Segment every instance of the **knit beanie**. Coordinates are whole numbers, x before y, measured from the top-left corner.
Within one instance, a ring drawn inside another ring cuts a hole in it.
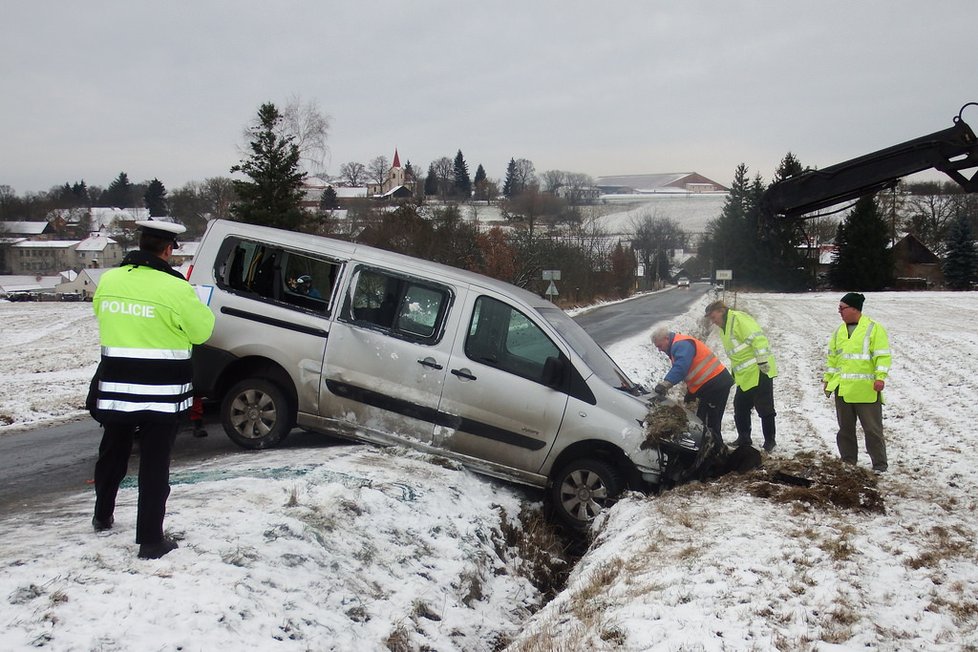
[[[866,297],[862,294],[854,292],[849,292],[842,297],[841,302],[861,312]]]

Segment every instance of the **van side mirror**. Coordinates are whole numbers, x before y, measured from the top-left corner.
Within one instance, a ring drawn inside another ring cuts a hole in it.
[[[543,370],[542,379],[543,384],[552,388],[559,388],[563,386],[566,369],[566,360],[560,356],[551,356],[546,359]]]

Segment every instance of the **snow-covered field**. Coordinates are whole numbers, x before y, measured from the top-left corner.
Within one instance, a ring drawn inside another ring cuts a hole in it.
[[[535,509],[517,489],[401,451],[354,447],[266,451],[175,469],[166,528],[181,539],[181,548],[155,562],[137,560],[132,540],[136,489],[123,488],[114,531],[96,536],[90,531],[91,494],[68,495],[42,512],[0,519],[0,649],[105,650],[144,649],[422,650],[514,650],[978,650],[978,553],[975,548],[978,447],[974,427],[978,379],[978,294],[925,292],[869,294],[864,311],[887,326],[895,358],[883,408],[891,472],[879,477],[852,471],[880,492],[884,513],[781,498],[758,490],[757,476],[728,476],[718,482],[688,485],[655,497],[629,495],[600,520],[593,543],[559,596],[530,617],[540,593],[519,575],[525,561],[506,541],[501,514],[512,524],[521,508]],[[89,305],[0,303],[0,437],[4,431],[78,416],[98,349]],[[767,470],[801,461],[830,468],[836,455],[834,412],[819,383],[825,341],[839,319],[836,308],[841,293],[742,295],[735,300],[765,327],[778,358],[779,448],[764,461]],[[608,349],[635,379],[649,385],[665,372],[667,362],[642,336]],[[704,298],[672,326],[702,336]],[[734,438],[729,406],[725,437]]]

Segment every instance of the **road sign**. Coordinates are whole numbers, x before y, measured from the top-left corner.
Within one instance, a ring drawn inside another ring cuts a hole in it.
[[[549,297],[558,296],[558,291],[552,279],[546,291],[546,295]]]
[[[557,280],[561,280],[561,270],[542,270],[542,280],[549,280],[553,281]]]
[[[732,280],[733,277],[732,270],[726,269],[716,269],[716,280]]]

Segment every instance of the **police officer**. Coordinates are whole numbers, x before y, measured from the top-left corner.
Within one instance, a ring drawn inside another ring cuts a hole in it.
[[[773,380],[777,375],[775,359],[769,348],[768,339],[756,321],[748,313],[730,309],[719,299],[706,307],[706,317],[720,329],[720,336],[730,361],[730,366],[737,388],[734,398],[734,419],[738,434],[736,446],[751,446],[751,412],[756,410],[760,419],[764,440],[763,449],[770,453],[776,446],[776,434]]]
[[[101,359],[87,404],[104,429],[95,470],[96,505],[92,525],[97,532],[111,528],[119,485],[125,477],[136,431],[139,435],[140,449],[136,535],[140,558],[160,558],[178,546],[176,542],[164,536],[163,523],[169,488],[170,455],[180,417],[190,406],[193,400],[191,346],[207,341],[214,327],[214,314],[199,300],[193,287],[167,263],[178,245],[175,237],[186,230],[181,225],[155,220],[135,222],[141,229],[139,250],[128,253],[119,267],[108,271],[101,277],[92,304],[100,327]]]

